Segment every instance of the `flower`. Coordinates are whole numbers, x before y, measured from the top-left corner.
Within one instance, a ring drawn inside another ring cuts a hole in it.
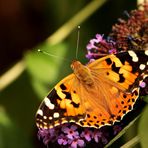
[[[143,81],[139,84],[140,88],[141,86],[140,95],[144,96],[148,95],[148,86],[147,88],[148,81],[148,77],[147,77],[143,80],[145,81]]]
[[[97,46],[95,46],[99,43],[104,41],[103,38],[104,37],[99,34],[96,34],[96,39],[91,39],[89,44],[87,45],[87,49],[90,50],[94,48],[95,49],[99,48]]]
[[[142,88],[145,88],[146,87],[146,83],[145,82],[141,82],[139,86]]]
[[[148,38],[148,13],[148,3],[146,2],[142,5],[143,9],[144,10],[140,9],[134,10],[129,13],[126,10],[124,13],[127,17],[128,18],[127,20],[123,19],[118,19],[118,23],[113,26],[112,29],[111,33],[109,35],[105,40],[104,35],[96,34],[96,38],[90,40],[86,48],[88,53],[87,52],[86,58],[91,59],[97,59],[108,54],[114,54],[121,51],[134,50],[144,50],[147,48]]]
[[[145,2],[143,5],[141,5],[143,8],[143,10],[141,9],[134,10],[129,13],[126,10],[126,13],[125,13],[128,18],[127,20],[121,19],[119,19],[119,22],[112,27],[112,31],[109,36],[113,39],[112,40],[116,42],[116,49],[124,51],[131,50],[129,49],[136,50],[144,50],[146,45],[148,41],[148,16],[147,18],[148,12],[148,3]]]
[[[104,39],[103,36],[104,35],[96,34],[96,38],[95,39],[91,39],[86,48],[87,48],[88,54],[87,52],[86,58],[90,59],[88,60],[93,59],[97,59],[110,53],[116,53],[115,42],[112,40],[110,39],[112,38]]]
[[[122,130],[122,126],[120,125],[114,125],[113,128],[113,132],[114,130],[113,134],[116,135]]]
[[[81,137],[77,136],[78,137],[73,140],[68,143],[70,143],[70,147],[73,148],[77,148],[77,146],[82,147],[84,147],[85,143],[83,142],[85,141],[79,138]]]
[[[41,139],[42,138],[43,139],[43,143],[46,145],[51,141],[52,142],[56,141],[58,136],[58,130],[59,132],[58,128],[54,128],[50,129],[39,129],[38,134],[38,138]]]
[[[67,145],[68,141],[68,138],[63,134],[61,134],[58,138],[57,142],[58,140],[58,144],[63,145]]]
[[[97,141],[97,144],[100,140],[102,136],[102,132],[100,131],[95,130],[94,134],[93,132],[93,137],[96,143]]]
[[[104,144],[107,144],[108,142],[106,135],[105,137],[106,132],[104,135],[103,131],[99,130],[95,130],[93,134],[93,139],[94,137],[95,142],[99,143],[100,142]]]
[[[117,52],[118,51],[114,48],[115,49],[110,49],[109,52],[111,54],[116,54]]]
[[[48,130],[40,129],[39,128],[38,134],[38,138],[41,139],[42,138],[43,139],[43,143],[46,145],[49,143],[50,139],[49,131]]]
[[[85,138],[87,141],[91,141],[93,131],[92,133],[91,129],[90,131],[89,128],[85,128],[87,129],[84,129],[84,132],[83,130],[80,136]]]
[[[76,125],[72,125],[70,128],[66,126],[63,126],[61,130],[66,134],[68,135],[66,136],[70,139],[76,138],[79,134],[77,130],[76,132],[77,126]]]

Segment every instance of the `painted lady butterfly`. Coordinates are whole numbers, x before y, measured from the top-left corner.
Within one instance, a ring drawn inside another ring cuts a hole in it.
[[[46,129],[54,127],[67,122],[73,122],[83,127],[90,127],[99,128],[106,125],[112,125],[114,122],[119,121],[130,111],[132,110],[135,103],[139,96],[139,86],[143,79],[148,76],[148,50],[144,51],[133,51],[123,52],[116,54],[112,54],[104,57],[93,62],[88,64],[87,66],[83,65],[78,61],[73,61],[71,65],[74,72],[75,73],[71,74],[58,83],[51,91],[48,96],[44,99],[39,108],[36,115],[36,123],[38,128],[42,128]]]

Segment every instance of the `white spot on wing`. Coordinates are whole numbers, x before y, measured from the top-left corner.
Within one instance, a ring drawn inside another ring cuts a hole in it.
[[[43,116],[44,119],[47,119],[47,116]]]
[[[53,115],[54,118],[58,118],[59,117],[59,113],[55,112]]]
[[[134,62],[138,62],[139,59],[138,58],[135,52],[130,50],[131,51],[128,51],[129,54],[132,58],[133,63]]]
[[[144,70],[146,66],[144,64],[140,64],[139,68],[141,69],[139,70]]]
[[[134,56],[135,54],[135,52],[131,50],[128,51],[128,52],[130,56]]]
[[[39,127],[39,125],[40,124],[36,123],[37,127]]]
[[[133,57],[133,62],[138,62],[138,57]]]
[[[54,119],[50,116],[49,119],[50,120]]]
[[[53,110],[55,106],[56,105],[52,104],[50,100],[46,97],[45,96],[44,102],[47,107],[51,110]]]
[[[44,129],[48,129],[47,125],[44,125]]]
[[[46,126],[47,126],[47,123],[45,122],[42,123]]]
[[[145,53],[148,57],[148,50],[146,50]]]
[[[43,116],[43,112],[40,108],[37,112],[37,114],[40,114],[38,115]]]

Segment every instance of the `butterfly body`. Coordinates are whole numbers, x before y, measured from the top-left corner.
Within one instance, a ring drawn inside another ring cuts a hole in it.
[[[86,127],[90,127],[99,128],[106,125],[111,125],[115,122],[120,121],[126,114],[132,110],[135,103],[139,96],[139,85],[148,75],[148,51],[140,51],[136,52],[132,51],[125,52],[119,53],[115,55],[113,54],[109,55],[90,63],[86,66],[82,64],[78,61],[72,61],[71,67],[73,70],[73,74],[71,74],[58,83],[45,99],[44,99],[39,108],[36,115],[36,122],[38,127],[46,129],[54,127],[64,123],[73,122],[81,126]]]
[[[76,61],[76,60],[72,62],[71,67],[73,70],[76,77],[79,81],[85,85],[87,85],[91,87],[95,84],[94,83],[91,73],[90,69],[86,66],[82,64],[78,61]]]

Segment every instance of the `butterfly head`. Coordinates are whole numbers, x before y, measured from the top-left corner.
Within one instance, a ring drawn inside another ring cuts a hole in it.
[[[73,70],[75,75],[77,78],[78,79],[83,83],[85,83],[85,85],[87,85],[91,86],[95,83],[94,82],[92,78],[91,73],[89,68],[78,61],[76,60],[74,60],[71,65],[72,70]]]
[[[77,61],[78,60],[73,60],[71,64],[71,67],[74,72],[76,68],[77,70],[77,68],[82,66],[81,62]]]

